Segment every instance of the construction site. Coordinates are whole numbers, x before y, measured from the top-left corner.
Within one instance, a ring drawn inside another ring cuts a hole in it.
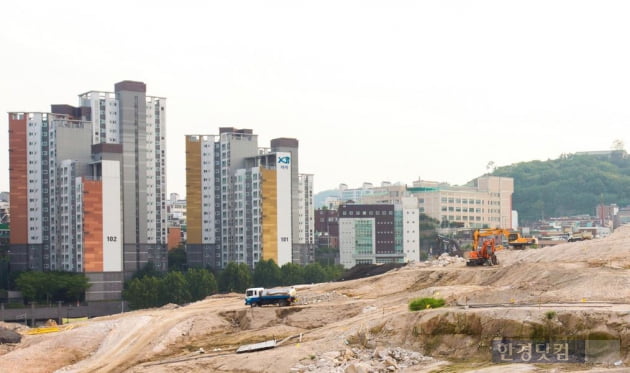
[[[0,323],[0,330],[20,334],[19,341],[0,345],[0,372],[358,372],[543,372],[630,371],[630,227],[624,225],[606,238],[560,244],[542,248],[503,249],[492,253],[496,259],[472,266],[466,258],[445,254],[430,261],[410,263],[373,276],[320,284],[296,284],[297,300],[293,305],[282,307],[275,305],[252,307],[244,305],[245,294],[220,294],[183,306],[173,305],[94,318],[74,324],[70,327],[50,325],[44,330],[11,323]],[[418,298],[442,299],[445,306],[412,311],[408,304]],[[582,351],[581,355],[569,356],[568,343]],[[539,341],[546,341],[545,349],[539,350]]]

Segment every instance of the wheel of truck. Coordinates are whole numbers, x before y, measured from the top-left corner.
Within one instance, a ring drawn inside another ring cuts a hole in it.
[[[495,254],[493,254],[490,259],[491,265],[498,265],[498,259]]]
[[[257,307],[260,305],[256,302],[252,302],[251,305],[251,307]]]
[[[289,302],[286,300],[282,300],[279,302],[279,306],[282,307],[284,307],[289,305]]]

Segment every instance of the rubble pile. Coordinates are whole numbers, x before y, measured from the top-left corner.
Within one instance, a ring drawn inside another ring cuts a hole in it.
[[[431,259],[425,262],[419,262],[420,266],[433,267],[443,267],[448,266],[452,264],[459,263],[465,263],[467,260],[459,256],[452,256],[446,253],[442,253],[439,257]]]
[[[295,304],[300,305],[304,305],[333,301],[342,298],[347,298],[347,296],[334,291],[331,292],[327,292],[322,294],[313,294],[306,296],[299,296]]]
[[[394,372],[398,372],[412,366],[437,362],[433,358],[425,356],[418,352],[406,350],[398,347],[394,348],[388,348],[378,347],[373,350],[368,350],[357,348],[348,348],[343,351],[331,351],[320,354],[311,356],[312,362],[309,364],[303,363],[297,364],[289,371],[299,373],[305,372],[326,373]]]

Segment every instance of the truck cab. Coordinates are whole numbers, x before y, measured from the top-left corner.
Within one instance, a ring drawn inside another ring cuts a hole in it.
[[[254,298],[259,298],[262,296],[264,288],[260,287],[258,288],[250,288],[246,290],[246,300],[250,300]]]

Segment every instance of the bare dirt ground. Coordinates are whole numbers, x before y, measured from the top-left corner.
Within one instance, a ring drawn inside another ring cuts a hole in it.
[[[499,267],[467,267],[462,258],[442,258],[433,262],[410,264],[378,276],[341,282],[298,286],[299,304],[282,308],[273,306],[254,308],[244,306],[242,294],[217,295],[182,307],[173,305],[92,319],[64,332],[24,336],[20,344],[0,346],[0,372],[372,372],[525,372],[630,371],[630,227],[622,227],[607,239],[570,243],[551,247],[498,253]],[[559,337],[617,340],[621,344],[614,360],[587,364],[494,364],[491,358],[491,342],[496,338]],[[420,297],[444,298],[447,303],[443,308],[412,312],[408,310],[408,301]],[[244,354],[234,353],[239,346],[268,340],[283,341],[276,348]],[[3,323],[1,326],[23,332],[23,327]]]

